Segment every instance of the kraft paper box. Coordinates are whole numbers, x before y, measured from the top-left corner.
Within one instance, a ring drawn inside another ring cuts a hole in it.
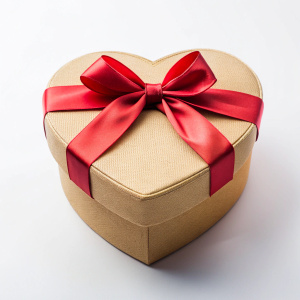
[[[240,196],[246,184],[249,170],[252,150],[258,134],[258,126],[253,123],[203,109],[197,111],[203,116],[227,138],[234,150],[233,179],[212,194],[210,187],[211,173],[209,164],[178,134],[165,114],[157,108],[143,109],[130,127],[103,153],[92,164],[89,170],[89,181],[90,195],[70,179],[68,161],[66,153],[68,145],[86,126],[102,113],[102,109],[51,111],[46,107],[50,105],[44,96],[45,119],[44,124],[48,144],[51,152],[58,164],[63,189],[71,205],[82,219],[98,234],[117,248],[146,264],[151,264],[189,243],[212,226],[229,211]],[[66,64],[53,76],[47,88],[83,86],[80,76],[103,55],[114,58],[132,70],[143,82],[151,84],[162,83],[169,70],[181,59],[195,50],[176,53],[153,62],[135,55],[117,52],[101,52],[84,55]],[[228,54],[214,50],[200,50],[201,54],[217,79],[212,88],[239,92],[262,99],[262,90],[258,79],[251,69],[238,59]],[[260,119],[262,112],[262,103],[258,113]],[[63,96],[56,101],[63,101]]]

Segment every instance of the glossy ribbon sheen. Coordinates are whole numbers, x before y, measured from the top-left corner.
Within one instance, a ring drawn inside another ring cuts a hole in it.
[[[48,112],[78,110],[99,109],[104,108],[68,145],[66,155],[70,179],[91,197],[90,180],[90,166],[113,144],[117,141],[136,119],[144,108],[155,108],[164,113],[182,139],[192,147],[204,160],[210,166],[210,195],[213,194],[233,178],[234,166],[234,148],[222,133],[215,128],[200,112],[199,108],[253,123],[259,128],[263,110],[263,103],[260,98],[247,94],[238,92],[211,88],[217,80],[199,51],[195,51],[188,54],[181,59],[169,70],[162,83],[153,84],[145,83],[132,71],[120,62],[108,56],[102,56],[83,73],[80,78],[84,85],[76,86],[59,86],[46,89],[43,99],[44,117]]]

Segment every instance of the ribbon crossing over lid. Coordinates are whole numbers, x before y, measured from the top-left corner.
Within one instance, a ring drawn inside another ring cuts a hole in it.
[[[209,166],[210,170],[210,195],[212,195],[233,178],[235,157],[233,147],[224,135],[202,115],[199,108],[213,112],[253,123],[259,130],[263,109],[263,102],[259,97],[239,92],[212,88],[217,79],[199,51],[194,51],[181,58],[167,73],[162,83],[145,83],[131,70],[120,62],[108,56],[103,55],[84,72],[80,78],[83,85],[51,87],[45,90],[43,100],[44,118],[48,112],[99,109],[104,108],[68,145],[66,154],[69,176],[71,180],[90,196],[92,197],[90,186],[90,166],[111,146],[115,143],[132,124],[145,108],[157,109],[164,113],[176,131],[184,141],[198,153]]]

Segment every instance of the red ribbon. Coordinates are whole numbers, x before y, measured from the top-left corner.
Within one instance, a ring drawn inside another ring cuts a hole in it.
[[[74,86],[59,86],[46,89],[43,98],[44,117],[48,112],[78,110],[100,109],[105,108],[68,144],[66,156],[70,179],[91,197],[89,168],[109,147],[117,141],[136,119],[144,108],[155,108],[164,113],[182,139],[192,147],[204,160],[210,166],[210,195],[213,194],[233,178],[234,166],[234,148],[224,135],[215,128],[196,108],[199,108],[253,123],[259,128],[263,110],[263,104],[262,99],[251,95],[234,91],[215,89],[210,88],[217,80],[199,51],[195,51],[188,54],[181,59],[169,70],[162,83],[152,84],[144,83],[134,72],[118,61],[108,56],[102,56],[83,73],[80,78],[84,85]]]

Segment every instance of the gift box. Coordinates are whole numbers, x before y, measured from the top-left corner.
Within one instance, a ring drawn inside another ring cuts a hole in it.
[[[135,55],[117,52],[99,52],[85,55],[70,62],[57,71],[50,81],[43,97],[44,119],[44,128],[50,150],[58,164],[63,189],[71,205],[81,218],[98,234],[117,248],[146,264],[151,264],[189,243],[211,227],[227,213],[240,196],[247,182],[252,150],[257,137],[263,109],[262,90],[258,78],[249,67],[233,56],[216,50],[195,50],[176,53],[153,62]]]

